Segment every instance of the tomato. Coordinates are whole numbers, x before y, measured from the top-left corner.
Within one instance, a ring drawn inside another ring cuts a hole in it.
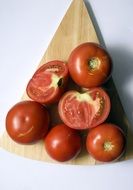
[[[106,50],[104,49],[99,45],[94,43],[89,43],[89,42],[80,45],[74,49],[70,55],[69,59],[68,64],[69,71],[72,78],[79,86],[85,87],[87,88],[100,86],[102,84],[108,79],[111,73],[112,67],[112,62],[110,56]]]
[[[77,131],[73,129],[70,128],[64,124],[59,124],[51,129],[51,130],[47,135],[44,142],[45,144],[45,148],[49,156],[50,156],[57,161],[64,162],[76,157],[79,153],[81,150],[81,138]]]
[[[57,102],[61,96],[64,91],[64,89],[66,85],[68,77],[68,68],[66,63],[56,60],[47,63],[41,66],[35,73],[29,82],[26,89],[28,96],[35,101],[36,101],[43,104],[51,104]]]
[[[23,101],[16,104],[11,108],[7,114],[6,119],[6,129],[10,137],[15,141],[19,143],[27,144],[28,143],[32,143],[44,137],[46,134],[48,130],[49,120],[49,116],[48,112],[44,106],[36,102],[32,101]]]
[[[92,155],[96,160],[103,162],[107,162],[112,161],[117,159],[121,156],[125,149],[125,137],[123,133],[119,127],[113,124],[112,124],[104,123],[106,124],[102,124],[90,130],[87,137],[86,144],[87,150],[91,156]]]
[[[101,88],[94,88],[82,93],[77,92],[79,91],[74,91],[74,90],[66,92],[62,97],[59,102],[58,109],[61,120],[67,125],[72,128],[77,129],[85,129],[94,127],[104,122],[108,116],[110,111],[110,99],[106,92]]]

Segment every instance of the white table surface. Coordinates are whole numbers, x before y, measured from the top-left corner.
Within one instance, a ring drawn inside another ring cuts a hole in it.
[[[46,1],[42,0],[0,0],[0,90],[0,135],[4,130],[4,124],[5,116],[9,108],[18,101],[23,93],[26,84],[37,65],[48,45],[67,9],[71,2],[71,0],[50,0]],[[129,190],[133,188],[133,160],[112,164],[96,166],[73,166],[57,165],[34,161],[11,154],[0,148],[0,190],[53,190],[66,190],[70,189],[81,190],[81,189],[88,190],[90,189],[95,190]],[[89,2],[94,13],[102,35],[104,38],[105,43],[114,61],[114,68],[113,77],[126,113],[131,124],[133,124],[133,0],[122,0],[90,0]]]

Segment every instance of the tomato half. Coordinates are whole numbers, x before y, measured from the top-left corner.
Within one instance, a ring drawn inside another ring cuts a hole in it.
[[[44,106],[36,102],[32,101],[23,101],[16,104],[11,108],[7,114],[6,119],[6,129],[10,137],[15,141],[19,143],[27,144],[28,143],[32,143],[44,137],[46,134],[48,130],[49,122],[49,116],[48,112]]]
[[[51,129],[51,130],[47,135],[44,142],[45,144],[45,148],[48,154],[54,159],[61,162],[67,161],[71,159],[76,157],[79,153],[81,150],[81,144],[82,146],[81,138],[79,134],[76,130],[70,128],[63,124],[59,124]]]
[[[28,96],[35,101],[36,101],[43,104],[51,104],[57,102],[61,96],[64,91],[64,89],[66,85],[68,77],[68,69],[67,64],[61,61],[56,60],[47,63],[41,66],[35,73],[29,82],[26,89]]]
[[[70,55],[69,59],[68,64],[69,71],[72,78],[79,86],[85,87],[87,88],[100,86],[102,84],[108,79],[111,73],[112,67],[112,62],[110,56],[106,50],[104,49],[99,45],[94,43],[89,43],[89,42],[80,45],[74,49]]]
[[[77,129],[85,129],[97,126],[98,125],[105,121],[109,114],[110,110],[110,99],[106,92],[101,88],[94,88],[82,93],[80,93],[76,91],[69,91],[65,93],[62,97],[59,102],[58,108],[60,117],[65,124],[72,128]]]
[[[102,124],[90,130],[90,131],[88,134],[86,142],[87,151],[97,160],[103,162],[107,162],[112,161],[117,159],[121,156],[125,149],[126,140],[124,134],[121,129],[117,126],[113,124],[112,124],[104,123],[106,124]]]

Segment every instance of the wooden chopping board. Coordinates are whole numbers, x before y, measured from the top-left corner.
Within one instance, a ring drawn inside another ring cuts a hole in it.
[[[83,0],[73,0],[70,6],[58,28],[53,38],[46,51],[39,64],[39,66],[49,61],[54,60],[62,60],[67,62],[69,56],[71,51],[78,45],[85,42],[93,42],[100,43],[97,35],[88,12]],[[133,143],[133,139],[128,121],[125,114],[120,101],[115,87],[112,79],[110,79],[108,83],[104,87],[108,92],[110,96],[112,104],[111,115],[110,113],[109,121],[113,123],[118,124],[123,130],[127,136],[127,147],[125,155],[123,156],[123,160],[129,159],[133,157],[133,152],[132,148]],[[11,152],[21,156],[37,160],[54,163],[58,163],[50,158],[47,154],[45,150],[43,141],[39,141],[38,143],[31,145],[21,145],[16,143],[9,138],[6,131],[0,139],[0,147],[1,147]],[[68,164],[92,165],[98,164],[91,156],[87,154],[85,148],[84,148],[80,155],[75,159],[65,163]],[[25,91],[22,99],[28,99]],[[118,63],[113,63],[116,64]]]

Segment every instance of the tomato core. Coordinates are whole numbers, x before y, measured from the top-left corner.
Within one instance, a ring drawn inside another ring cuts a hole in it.
[[[59,86],[57,87],[62,87],[64,82],[63,78],[60,78],[58,81],[57,85]]]
[[[54,87],[56,88],[58,85],[59,87],[60,81],[61,78],[55,74],[52,74],[51,79],[51,83],[49,87],[49,88]],[[50,73],[50,75],[51,75],[51,74]]]
[[[101,63],[100,59],[96,57],[92,57],[89,61],[88,63],[89,65],[90,70],[94,70],[99,69]]]

